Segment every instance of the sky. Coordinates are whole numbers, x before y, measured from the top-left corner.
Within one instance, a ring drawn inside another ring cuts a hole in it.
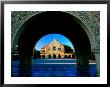
[[[61,44],[67,45],[71,47],[73,50],[74,52],[74,47],[70,41],[69,40],[69,39],[64,36],[60,34],[49,34],[44,36],[37,42],[36,43],[35,48],[36,50],[40,50],[43,46],[49,44],[52,40],[53,42],[54,37],[56,40],[57,41]]]

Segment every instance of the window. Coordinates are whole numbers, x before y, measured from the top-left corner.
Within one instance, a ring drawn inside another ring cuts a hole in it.
[[[59,52],[61,49],[62,48],[58,48]]]
[[[42,52],[45,52],[45,50],[42,50]]]
[[[56,50],[56,47],[54,45],[53,50]]]

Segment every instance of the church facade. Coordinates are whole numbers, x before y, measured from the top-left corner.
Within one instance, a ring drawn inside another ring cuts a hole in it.
[[[41,48],[40,53],[41,58],[75,58],[75,54],[74,56],[73,52],[69,53],[66,53],[65,50],[64,46],[61,44],[55,39],[53,39],[53,41],[51,43],[46,45]]]

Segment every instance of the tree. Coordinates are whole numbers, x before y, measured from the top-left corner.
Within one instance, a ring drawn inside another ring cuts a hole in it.
[[[65,49],[65,51],[66,53],[73,52],[73,50],[70,46],[66,45],[63,45]]]
[[[36,57],[39,57],[40,53],[40,52],[41,51],[34,49],[34,55],[33,53],[34,57],[38,58]]]

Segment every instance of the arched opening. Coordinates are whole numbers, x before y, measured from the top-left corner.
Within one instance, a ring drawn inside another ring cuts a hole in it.
[[[32,57],[33,49],[35,45],[36,41],[38,41],[41,37],[54,32],[60,34],[64,35],[65,36],[70,39],[71,42],[74,43],[75,51],[75,53],[77,57],[80,66],[87,66],[89,64],[87,56],[89,56],[91,53],[91,45],[89,39],[87,35],[83,29],[76,21],[77,19],[71,15],[64,12],[44,12],[34,16],[27,21],[28,25],[26,26],[20,35],[18,43],[18,47],[20,58],[20,66],[21,68],[25,67],[31,67],[32,63]],[[56,58],[56,55],[53,55],[54,58]],[[67,58],[67,55],[64,56]],[[60,30],[63,29],[63,31]],[[52,27],[53,26],[55,27]]]
[[[65,55],[64,58],[67,58],[67,55]]]
[[[64,55],[67,54],[71,55],[74,54],[75,51],[74,50],[73,44],[69,41],[70,40],[63,35],[59,34],[48,34],[44,36],[40,39],[40,40],[36,42],[34,49],[34,53],[32,53],[36,55],[36,57],[39,55],[46,55],[45,58],[46,60],[46,58],[50,58],[49,54],[50,55],[54,55],[53,54],[57,56],[55,57],[56,56],[51,56],[51,58],[55,58],[53,57],[57,58],[55,59],[60,58],[64,58]],[[62,57],[61,56],[62,54]]]
[[[61,57],[60,53],[58,56],[59,60]]]
[[[68,58],[71,58],[71,55],[68,55]]]
[[[48,55],[49,59],[51,58],[51,55]]]
[[[56,56],[57,55],[53,54],[53,58],[56,58]]]
[[[72,55],[72,58],[75,59],[75,55]]]
[[[45,57],[45,55],[42,55],[42,59],[46,58]]]

